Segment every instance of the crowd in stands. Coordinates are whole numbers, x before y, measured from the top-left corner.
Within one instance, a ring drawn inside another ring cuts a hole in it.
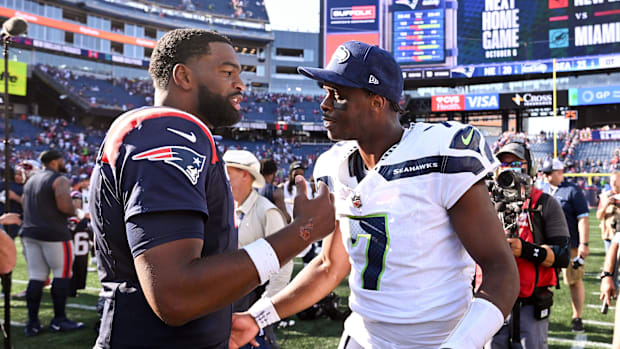
[[[93,108],[108,108],[124,111],[138,107],[153,104],[154,89],[150,79],[108,77],[104,79],[88,74],[77,73],[71,70],[48,65],[38,64],[38,69],[48,75],[50,79],[60,84],[67,94],[71,94],[87,103]],[[308,95],[245,91],[242,106],[243,121],[257,121],[308,122],[321,123],[321,112],[319,107],[322,97]]]
[[[242,111],[244,120],[268,120],[290,122],[321,122],[321,113],[319,106],[322,100],[322,96],[316,96],[293,94],[250,92],[244,92],[244,99],[242,103]]]
[[[44,73],[54,81],[62,86],[67,94],[71,94],[87,103],[94,108],[104,108],[122,110],[124,111],[138,107],[153,104],[154,90],[151,79],[124,78],[108,77],[104,79],[92,75],[79,73],[71,70],[49,65],[38,64],[37,68]]]
[[[192,12],[196,11],[203,12],[207,14],[214,14],[241,19],[250,19],[267,20],[267,14],[264,1],[252,0],[207,1],[197,0],[152,0],[149,2],[163,6],[167,6],[179,10]]]

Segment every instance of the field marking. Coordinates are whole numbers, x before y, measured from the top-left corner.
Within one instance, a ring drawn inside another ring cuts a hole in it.
[[[11,321],[11,326],[20,327],[25,327],[26,325],[26,324],[21,322]],[[0,321],[1,324],[4,324],[4,321]]]
[[[592,320],[583,320],[584,325],[585,324],[598,326],[613,327],[615,323],[611,322],[607,322]]]
[[[584,349],[585,346],[587,342],[587,335],[585,334],[579,334],[575,335],[575,342],[572,346],[571,349]]]
[[[96,306],[90,306],[81,304],[69,303],[65,305],[67,306],[65,307],[80,309],[85,310],[89,310],[96,311]]]
[[[601,308],[601,305],[589,304],[587,304],[586,307],[590,308],[594,308],[599,309]],[[615,309],[615,306],[609,306],[609,309]]]
[[[15,279],[11,279],[13,280],[11,281],[17,284],[28,284],[28,281],[24,280]],[[101,290],[100,288],[95,288],[86,286],[88,287],[84,288],[89,291],[98,292],[102,291]]]
[[[548,337],[548,342],[551,343],[564,344],[568,344],[573,345],[573,348],[583,348],[586,346],[589,348],[612,348],[612,345],[607,343],[588,341],[577,341],[569,339],[553,337]],[[575,345],[581,345],[581,347],[575,347]],[[579,334],[576,338],[580,336]]]

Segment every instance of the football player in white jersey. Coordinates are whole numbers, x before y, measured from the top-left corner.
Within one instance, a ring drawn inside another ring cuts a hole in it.
[[[377,47],[351,40],[338,48],[326,69],[298,67],[299,72],[320,82],[327,93],[321,105],[325,127],[331,140],[341,140],[316,161],[314,177],[328,183],[335,199],[338,224],[335,231],[324,240],[322,251],[287,287],[270,299],[259,300],[248,312],[234,315],[230,347],[235,348],[251,340],[261,327],[304,309],[320,300],[332,290],[349,274],[351,316],[346,321],[339,348],[443,348],[480,349],[502,325],[516,299],[519,287],[517,269],[501,225],[491,204],[484,177],[499,165],[481,134],[473,127],[457,123],[415,124],[404,130],[399,123],[398,114],[403,82],[400,68],[389,53]],[[474,263],[479,263],[483,272],[483,284],[474,296],[472,289]]]

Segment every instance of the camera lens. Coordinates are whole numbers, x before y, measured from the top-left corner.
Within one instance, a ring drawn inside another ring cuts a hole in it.
[[[515,180],[514,175],[511,171],[504,171],[498,175],[497,180],[498,185],[503,188],[510,188],[514,187]]]

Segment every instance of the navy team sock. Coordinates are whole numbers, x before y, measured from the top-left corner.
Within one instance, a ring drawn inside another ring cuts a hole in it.
[[[38,314],[44,285],[44,281],[34,280],[29,280],[29,282],[26,291],[26,299],[28,311],[28,324],[33,324],[39,322]]]
[[[70,292],[71,284],[71,278],[54,278],[52,282],[51,295],[53,301],[54,313],[54,319],[61,319],[66,318],[65,307],[66,309],[66,301],[68,296]]]

